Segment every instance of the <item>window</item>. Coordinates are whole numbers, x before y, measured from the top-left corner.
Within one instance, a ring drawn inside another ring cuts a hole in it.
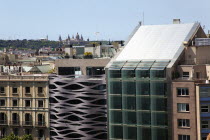
[[[13,128],[13,132],[15,136],[18,136],[18,128]]]
[[[185,103],[179,103],[177,104],[178,110],[177,108],[178,112],[189,112],[189,104]]]
[[[190,140],[190,135],[178,135],[178,140]]]
[[[86,71],[87,74],[85,75],[100,75],[105,74],[105,72],[104,67],[88,67],[87,66]]]
[[[43,87],[38,87],[38,94],[42,94],[43,92]]]
[[[31,107],[31,100],[25,100],[25,107]]]
[[[13,107],[19,106],[18,105],[18,101],[19,100],[15,99],[13,101]]]
[[[38,131],[38,138],[41,139],[45,139],[44,132],[44,130],[40,129]]]
[[[4,94],[5,92],[5,88],[4,87],[0,87],[0,94]]]
[[[178,127],[190,127],[190,120],[188,119],[178,119]]]
[[[208,113],[209,111],[209,106],[207,105],[202,105],[201,108],[201,113]]]
[[[208,122],[209,121],[202,121],[201,123],[201,127],[205,129],[207,129],[209,127]]]
[[[183,78],[189,78],[189,72],[183,72],[182,75]]]
[[[177,88],[177,96],[189,96],[189,89],[187,88]]]
[[[0,128],[0,138],[4,138],[6,135],[6,128]]]
[[[43,100],[38,100],[38,107],[41,107],[39,108],[44,107],[44,105]]]
[[[27,135],[31,134],[31,129],[25,129],[25,134]]]
[[[207,87],[200,87],[200,97],[210,97],[210,87],[206,86]]]
[[[0,106],[5,106],[5,99],[0,99]]]
[[[12,116],[13,125],[14,124],[19,124],[19,117],[17,113],[13,113]]]
[[[30,94],[30,87],[25,87],[25,92],[26,94]]]
[[[6,119],[7,117],[5,113],[0,113],[0,123],[2,124],[6,124]]]
[[[12,94],[17,94],[17,87],[13,87],[12,92],[14,93]]]

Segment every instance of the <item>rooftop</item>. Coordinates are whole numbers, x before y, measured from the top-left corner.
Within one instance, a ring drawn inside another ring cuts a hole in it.
[[[196,29],[200,26],[199,23],[191,23],[187,24],[181,24],[159,25],[148,25],[140,26],[136,31],[132,38],[131,38],[126,46],[119,55],[116,59],[116,61],[136,60],[149,59],[153,59],[158,60],[162,59],[171,60],[176,60],[184,49],[183,44],[184,41],[188,42],[193,35],[196,31]]]

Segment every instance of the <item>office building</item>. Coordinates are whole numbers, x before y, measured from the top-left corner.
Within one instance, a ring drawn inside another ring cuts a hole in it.
[[[139,25],[132,34],[126,44],[124,49],[110,61],[106,68],[108,99],[108,139],[113,140],[161,140],[202,140],[206,138],[209,132],[209,120],[208,116],[209,108],[208,102],[209,90],[209,66],[210,62],[209,51],[209,44],[202,44],[200,40],[206,40],[207,37],[199,23],[183,24],[182,25],[179,20],[170,25]],[[200,43],[203,45],[198,45]]]

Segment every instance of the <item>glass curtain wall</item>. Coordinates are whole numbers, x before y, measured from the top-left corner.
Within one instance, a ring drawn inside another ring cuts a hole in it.
[[[134,61],[128,62],[114,62],[112,66],[108,69],[108,86],[109,108],[109,139],[138,140],[145,140],[146,137],[149,140],[168,140],[167,123],[167,104],[166,83],[165,68],[169,62],[145,61]]]

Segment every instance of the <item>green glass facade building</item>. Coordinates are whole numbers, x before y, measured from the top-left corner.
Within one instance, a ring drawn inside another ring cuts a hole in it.
[[[110,139],[138,140],[145,140],[146,137],[149,140],[159,140],[161,137],[161,140],[167,140],[168,131],[167,110],[167,97],[166,74],[166,67],[170,61],[146,61],[142,60],[140,61],[115,61],[108,70],[108,87],[109,113],[108,111],[109,119],[109,133]]]

